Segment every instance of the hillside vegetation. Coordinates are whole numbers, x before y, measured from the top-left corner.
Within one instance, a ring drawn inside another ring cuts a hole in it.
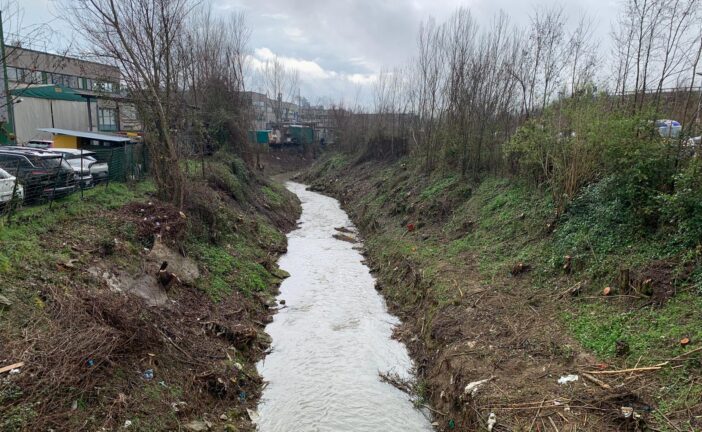
[[[561,431],[575,424],[586,430],[636,430],[647,426],[657,430],[695,430],[702,426],[700,341],[702,337],[702,248],[702,195],[700,161],[681,140],[663,139],[653,127],[651,113],[634,114],[612,107],[608,98],[589,95],[547,108],[542,115],[522,124],[500,150],[503,164],[496,172],[469,172],[464,176],[451,154],[444,154],[438,166],[428,171],[420,148],[402,157],[368,158],[368,152],[329,154],[306,175],[314,187],[339,196],[365,235],[367,251],[389,305],[406,321],[400,333],[415,355],[427,400],[442,414],[442,431],[452,425],[474,428],[484,425],[492,411],[509,430],[531,430],[534,419],[534,409],[516,410],[515,406],[538,407],[541,401],[559,400],[582,410],[552,408],[545,411]],[[474,399],[462,392],[467,383],[493,378]],[[657,366],[648,372],[599,374],[602,369],[611,370]],[[573,373],[581,376],[573,385],[557,385],[558,377]],[[623,417],[621,407],[632,408],[641,418]],[[603,379],[599,384],[582,377],[588,371]]]
[[[241,160],[222,153],[206,162],[205,179],[198,163],[187,169],[188,192],[183,211],[156,198],[153,183],[115,184],[86,191],[84,200],[74,196],[49,206],[23,209],[0,227],[0,294],[8,301],[0,305],[0,365],[24,362],[18,373],[3,373],[0,377],[0,431],[81,430],[91,431],[124,429],[143,431],[179,430],[193,422],[209,423],[214,430],[253,430],[246,408],[255,408],[262,384],[254,363],[263,356],[269,342],[262,328],[273,313],[275,288],[286,275],[275,266],[276,258],[286,247],[285,231],[292,228],[300,208],[296,198],[283,189],[253,174]],[[164,284],[157,275],[164,260],[177,279]]]

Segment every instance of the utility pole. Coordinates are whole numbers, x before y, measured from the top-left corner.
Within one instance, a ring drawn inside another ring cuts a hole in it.
[[[4,31],[2,23],[2,11],[0,11],[0,59],[2,70],[0,76],[0,92],[3,92],[3,97],[0,101],[0,124],[2,124],[4,131],[0,135],[0,144],[8,144],[14,140],[15,127],[14,120],[14,116],[12,99],[9,91],[7,70],[6,63],[6,54],[4,40]]]
[[[700,131],[700,111],[702,107],[702,85],[701,83],[698,87],[699,98],[698,99],[698,106],[696,112],[696,118],[695,122],[696,132],[699,133]],[[698,75],[702,77],[702,72],[696,72],[696,75]]]

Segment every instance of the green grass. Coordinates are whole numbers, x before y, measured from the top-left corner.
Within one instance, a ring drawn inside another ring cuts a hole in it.
[[[276,207],[283,204],[283,197],[279,191],[274,190],[274,187],[264,186],[260,189],[269,205]]]
[[[454,175],[448,177],[440,179],[436,181],[428,186],[422,191],[420,195],[420,199],[425,200],[429,200],[435,198],[458,181],[459,177]]]
[[[578,307],[572,312],[565,313],[563,318],[576,338],[586,347],[604,358],[611,358],[615,352],[614,340],[622,340],[628,342],[631,350],[629,358],[635,360],[642,356],[650,361],[654,361],[677,356],[686,350],[679,345],[680,338],[687,337],[694,341],[702,341],[702,327],[697,311],[702,310],[702,298],[692,293],[686,292],[678,295],[661,307],[648,307],[641,309],[631,309],[604,302],[587,303]]]
[[[143,182],[132,185],[128,185],[120,183],[111,183],[107,189],[102,186],[86,191],[82,200],[78,193],[56,202],[52,205],[46,204],[22,209],[12,216],[9,222],[5,216],[0,221],[0,241],[3,245],[0,255],[0,275],[22,271],[19,264],[34,266],[45,265],[47,261],[60,254],[62,250],[46,250],[40,245],[40,241],[47,236],[51,236],[54,230],[62,229],[67,222],[73,221],[94,213],[101,209],[114,209],[134,200],[143,198],[148,194],[154,192],[153,182]],[[110,229],[99,216],[94,219],[93,227],[97,229]],[[76,240],[81,239],[79,231]]]

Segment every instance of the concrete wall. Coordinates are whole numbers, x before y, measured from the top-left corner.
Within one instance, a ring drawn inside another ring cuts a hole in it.
[[[119,82],[120,78],[120,71],[117,67],[70,57],[63,55],[52,54],[14,46],[8,45],[5,47],[6,53],[6,62],[8,66],[19,67],[26,69],[53,72],[115,82]]]

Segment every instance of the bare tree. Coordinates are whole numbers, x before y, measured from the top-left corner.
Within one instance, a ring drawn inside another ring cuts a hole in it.
[[[180,156],[173,130],[177,129],[185,105],[182,101],[184,73],[188,66],[188,59],[178,55],[185,34],[184,25],[193,5],[188,0],[65,0],[66,17],[88,42],[87,51],[93,55],[120,67],[129,93],[135,100],[147,134],[146,142],[151,154],[153,176],[161,197],[182,207],[184,199],[184,176],[180,166]]]
[[[266,88],[267,97],[275,116],[276,122],[279,123],[283,120],[283,113],[285,104],[293,101],[298,90],[299,80],[299,72],[295,69],[287,67],[277,56],[275,58],[267,60],[264,64],[261,72],[265,90]]]

